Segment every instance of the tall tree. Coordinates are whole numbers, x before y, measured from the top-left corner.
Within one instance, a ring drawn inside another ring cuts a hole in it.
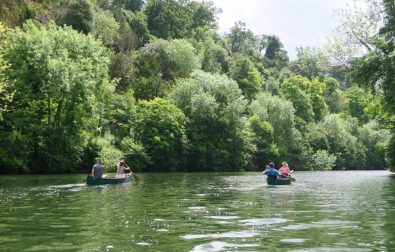
[[[61,28],[52,23],[48,28],[38,28],[31,22],[27,22],[22,29],[16,29],[7,33],[2,48],[2,56],[9,66],[4,70],[4,74],[10,81],[10,89],[14,94],[14,99],[1,124],[1,139],[10,143],[24,152],[22,156],[18,156],[22,152],[8,153],[18,159],[11,163],[7,163],[4,159],[0,160],[1,167],[9,167],[15,165],[16,170],[29,167],[32,172],[61,172],[73,169],[81,165],[80,158],[89,138],[95,135],[99,126],[99,119],[105,111],[103,104],[114,88],[108,77],[108,68],[109,58],[105,48],[90,36],[86,36],[69,28]],[[13,132],[8,136],[3,132]]]

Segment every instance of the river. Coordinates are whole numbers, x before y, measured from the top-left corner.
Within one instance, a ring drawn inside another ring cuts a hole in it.
[[[138,174],[142,181],[121,185],[111,185],[98,187],[86,186],[84,182],[85,175],[30,176],[0,176],[0,251],[395,251],[395,179],[386,171],[334,171],[330,172],[294,172],[296,182],[290,185],[268,186],[264,177],[260,172],[227,173],[154,173]]]

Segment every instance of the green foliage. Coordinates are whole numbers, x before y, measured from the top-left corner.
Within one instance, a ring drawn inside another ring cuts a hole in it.
[[[330,147],[329,152],[337,157],[335,169],[366,169],[366,147],[361,143],[358,140],[357,132],[358,126],[356,119],[350,118],[343,119],[338,115],[333,114],[324,118],[323,122],[320,122],[321,126],[325,129],[327,139]]]
[[[93,17],[91,30],[91,34],[96,38],[102,41],[104,45],[110,46],[114,44],[118,36],[118,33],[120,26],[109,11],[97,10],[99,11],[94,12]]]
[[[307,93],[301,89],[305,89],[307,86],[309,81],[307,79],[300,76],[295,77],[286,79],[281,85],[280,90],[281,88],[281,93],[286,99],[291,101],[295,110],[295,115],[302,119],[306,122],[310,122],[313,120],[314,116],[313,108],[311,102]]]
[[[345,108],[345,112],[351,116],[357,118],[361,124],[369,122],[369,118],[366,112],[367,112],[368,107],[373,101],[373,97],[369,92],[364,89],[355,86],[352,87],[346,90],[345,95],[346,99]]]
[[[392,131],[392,134],[386,149],[385,155],[387,163],[388,163],[388,167],[391,171],[395,171],[395,157],[394,159],[395,153],[395,135]]]
[[[150,32],[147,26],[147,17],[141,12],[136,13],[122,9],[118,10],[118,9],[114,11],[114,15],[116,19],[121,25],[121,26],[117,43],[118,50],[121,52],[128,52],[136,48],[142,48],[145,44],[149,42],[150,38]]]
[[[323,52],[316,48],[304,47],[306,48],[300,47],[297,50],[297,59],[293,62],[291,62],[291,68],[295,74],[301,75],[307,77],[308,79],[312,79],[318,76],[322,80],[326,74],[327,75],[330,64],[328,56],[323,53]]]
[[[362,125],[358,130],[358,138],[361,143],[366,149],[365,155],[366,157],[366,169],[383,169],[386,165],[384,157],[385,155],[385,147],[387,142],[390,138],[390,131],[387,129],[381,129],[379,124],[375,121],[371,121],[366,124]]]
[[[192,32],[200,27],[216,28],[216,24],[215,15],[218,11],[211,2],[201,2],[185,0],[184,1],[170,0],[148,0],[144,10],[147,17],[148,28],[155,37],[166,39],[179,39],[188,37]]]
[[[201,71],[195,71],[189,79],[184,79],[178,80],[176,85],[168,97],[185,113],[189,120],[187,128],[187,133],[190,144],[190,153],[188,159],[191,170],[217,171],[234,170],[242,169],[247,164],[250,150],[248,132],[244,131],[244,123],[242,116],[245,111],[246,102],[241,95],[241,91],[236,82],[223,75],[205,73]]]
[[[113,5],[119,8],[123,8],[123,9],[135,12],[141,10],[141,9],[144,5],[144,0],[113,0]]]
[[[216,43],[213,39],[209,38],[210,39],[206,39],[198,45],[200,48],[201,60],[202,70],[206,72],[217,73],[223,73],[227,72],[229,67],[227,58],[228,54],[226,50],[220,45]]]
[[[317,150],[311,157],[310,162],[307,163],[307,168],[310,170],[331,170],[335,165],[336,159],[337,159],[335,155],[331,154],[329,154],[327,150]]]
[[[132,170],[135,171],[136,169],[140,171],[145,169],[148,166],[153,164],[151,159],[148,155],[146,150],[142,144],[129,137],[126,137],[122,139],[121,148],[125,156],[125,161],[130,164],[133,164]]]
[[[4,117],[3,129],[13,132],[9,137],[5,136],[4,140],[11,141],[10,145],[19,145],[18,149],[23,151],[12,151],[12,155],[19,160],[23,160],[17,168],[29,167],[34,172],[63,172],[78,167],[80,162],[80,156],[87,141],[94,133],[99,125],[99,119],[104,107],[102,103],[113,89],[113,84],[109,82],[107,72],[109,59],[105,48],[91,37],[79,33],[69,28],[60,28],[51,23],[48,28],[37,28],[31,21],[24,25],[23,30],[16,29],[7,33],[2,48],[3,59],[7,61],[9,67],[3,70],[10,82],[9,90],[15,94],[13,101]]]
[[[62,26],[64,25],[71,26],[72,28],[85,34],[87,34],[91,31],[93,18],[94,18],[93,6],[90,0],[71,0],[65,7],[64,11],[62,13],[58,18],[56,22],[57,24]]]
[[[220,35],[217,30],[217,14],[221,11],[210,1],[180,0],[54,0],[50,1],[18,0],[18,5],[9,0],[2,0],[0,6],[0,173],[33,173],[89,171],[94,159],[100,156],[105,160],[107,168],[114,170],[116,163],[122,156],[134,169],[152,171],[230,171],[260,167],[269,161],[287,160],[295,169],[381,169],[387,165],[394,170],[393,141],[389,139],[395,116],[394,61],[394,5],[392,0],[385,0],[373,6],[369,0],[368,16],[359,10],[343,12],[344,45],[327,47],[325,51],[317,48],[299,48],[296,60],[290,62],[280,39],[276,35],[254,34],[242,21],[236,22],[227,35]],[[350,57],[356,45],[366,48],[368,53]],[[21,25],[28,19],[32,19],[22,29],[6,30]],[[354,82],[370,90],[353,87]],[[54,20],[64,28],[56,27],[50,20]]]
[[[239,86],[242,90],[245,97],[250,100],[254,98],[256,94],[260,91],[261,87],[262,79],[258,71],[248,57],[244,57],[240,58],[236,58],[231,61],[230,66],[229,73],[232,78],[238,82]]]
[[[140,142],[144,147],[148,156],[152,159],[152,164],[147,165],[147,170],[152,171],[180,171],[184,169],[184,162],[183,158],[187,142],[185,132],[186,118],[183,112],[167,100],[160,98],[156,98],[150,101],[143,101],[139,102],[135,117],[131,124],[133,134],[131,135],[135,141]]]
[[[230,29],[230,33],[226,35],[226,40],[229,48],[232,53],[234,54],[251,55],[259,50],[259,42],[257,38],[253,33],[252,31],[246,28],[246,24],[240,21],[235,23],[235,26]]]
[[[176,78],[186,78],[195,69],[200,68],[199,58],[195,55],[195,51],[191,44],[184,40],[176,40],[168,41],[159,39],[143,47],[136,56],[136,75],[138,78],[133,85],[135,92],[136,99],[151,99],[155,97],[163,97],[165,93]]]
[[[123,157],[123,153],[113,145],[114,140],[113,136],[107,133],[104,137],[101,137],[97,139],[97,143],[100,149],[98,156],[102,161],[106,169],[106,172],[116,172],[116,166],[119,161],[119,159]]]
[[[337,80],[333,78],[329,77],[325,77],[324,81],[326,88],[324,95],[325,102],[328,106],[329,112],[332,113],[340,113],[344,108],[344,102],[345,98],[343,93],[344,92],[339,89],[339,84]]]
[[[253,134],[252,141],[256,147],[256,151],[253,157],[257,166],[262,170],[266,164],[274,160],[278,160],[278,151],[277,147],[274,143],[274,130],[272,126],[266,121],[262,121],[257,115],[253,115],[248,119],[249,126],[254,135]]]
[[[257,95],[255,100],[251,102],[250,109],[252,113],[256,115],[261,119],[266,121],[270,123],[274,129],[274,135],[275,143],[280,146],[288,146],[289,143],[292,143],[294,127],[295,127],[295,119],[294,115],[295,111],[291,102],[283,99],[277,96],[273,96],[267,93],[261,93]]]

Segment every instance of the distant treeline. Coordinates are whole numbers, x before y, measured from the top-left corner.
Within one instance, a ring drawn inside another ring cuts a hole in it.
[[[386,13],[385,21],[369,53],[344,64],[333,64],[329,55],[316,48],[298,48],[297,59],[290,61],[281,41],[277,36],[268,34],[255,35],[243,22],[237,22],[226,35],[220,35],[217,29],[217,14],[221,12],[211,1],[171,0],[73,0],[65,1],[1,0],[0,5],[0,173],[54,173],[87,172],[97,158],[102,158],[107,168],[112,169],[121,157],[137,171],[231,171],[263,169],[268,162],[287,160],[292,168],[298,170],[365,169],[383,169],[395,166],[395,141],[391,133],[395,111],[394,52],[394,5],[392,0],[382,1]]]

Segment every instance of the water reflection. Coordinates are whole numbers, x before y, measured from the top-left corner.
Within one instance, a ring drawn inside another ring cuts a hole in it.
[[[297,181],[289,186],[268,186],[261,173],[231,173],[227,174],[203,173],[141,174],[141,183],[91,187],[84,185],[85,175],[0,177],[0,250],[5,251],[200,251],[395,251],[395,179],[388,176],[387,172],[351,171],[353,172],[296,172]]]

